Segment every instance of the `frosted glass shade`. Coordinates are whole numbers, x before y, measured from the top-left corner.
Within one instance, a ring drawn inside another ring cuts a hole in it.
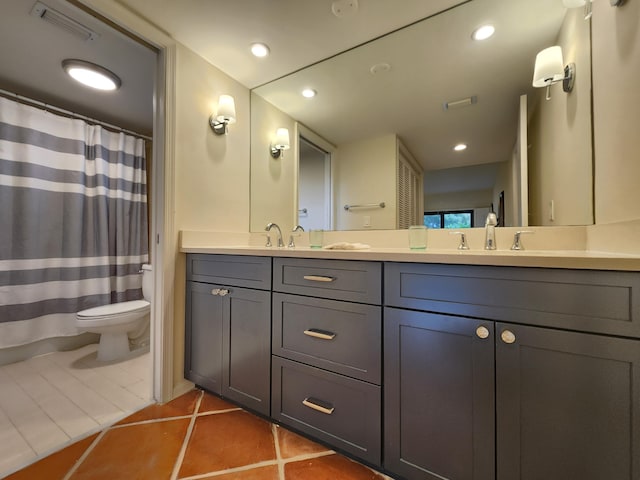
[[[287,128],[278,128],[276,132],[276,138],[273,146],[277,149],[282,150],[287,150],[290,148],[290,144],[289,133]]]
[[[564,66],[561,46],[554,46],[545,49],[539,52],[536,57],[533,81],[532,83],[534,87],[545,87],[553,83],[563,80],[564,76]]]
[[[216,120],[220,122],[225,122],[231,124],[236,123],[236,115],[234,98],[229,95],[222,95],[219,97],[218,108],[218,112],[216,116]]]

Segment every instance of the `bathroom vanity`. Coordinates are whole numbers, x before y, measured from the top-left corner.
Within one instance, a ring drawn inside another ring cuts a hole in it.
[[[547,268],[500,265],[474,265],[471,256],[447,263],[440,256],[396,256],[377,252],[354,253],[355,260],[330,258],[331,252],[245,249],[221,249],[219,253],[187,253],[186,377],[197,384],[393,475],[408,479],[530,479],[633,480],[640,476],[640,272],[589,268]]]

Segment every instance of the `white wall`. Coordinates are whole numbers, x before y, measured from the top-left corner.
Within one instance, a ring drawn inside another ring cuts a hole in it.
[[[531,146],[529,153],[529,224],[546,226],[555,225],[587,225],[593,223],[593,189],[591,133],[591,64],[589,48],[589,22],[584,20],[582,8],[574,8],[567,11],[557,42],[562,47],[565,64],[572,62],[576,63],[576,77],[573,91],[566,94],[559,83],[551,86],[551,100],[545,100],[546,89],[538,89],[532,97],[532,114],[529,125],[529,142]],[[553,199],[555,207],[555,221],[550,220],[549,204]]]
[[[280,226],[283,232],[289,232],[294,227],[297,220],[297,136],[294,120],[257,95],[251,94],[251,101],[251,203],[250,231],[264,231],[265,225],[270,222],[275,222]],[[275,136],[276,130],[281,127],[289,129],[291,148],[285,151],[284,156],[276,159],[272,158],[270,152],[270,146]]]
[[[593,54],[594,132],[595,164],[595,219],[597,224],[608,224],[640,219],[640,28],[640,3],[635,0],[628,0],[621,7],[613,8],[605,1],[593,2],[592,32],[593,36]]]
[[[397,151],[396,136],[391,134],[348,144],[340,145],[333,154],[334,180],[334,212],[335,226],[337,230],[360,230],[364,228],[365,215],[370,217],[370,229],[396,229],[396,163]],[[345,204],[366,204],[385,202],[386,208],[358,209],[346,212],[343,208]]]

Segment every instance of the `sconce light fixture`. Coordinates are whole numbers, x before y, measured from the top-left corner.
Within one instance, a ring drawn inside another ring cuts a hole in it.
[[[275,141],[271,144],[270,149],[271,156],[274,158],[284,158],[284,150],[288,150],[290,147],[289,133],[287,128],[278,128],[276,132],[276,136]]]
[[[228,130],[228,125],[236,122],[236,115],[234,98],[229,95],[220,95],[218,103],[218,110],[217,114],[212,114],[209,120],[209,123],[213,131],[218,135],[226,134]]]
[[[571,92],[573,88],[575,77],[575,64],[571,63],[565,66],[563,62],[562,50],[560,46],[552,46],[541,51],[537,54],[536,58],[532,85],[538,88],[547,87],[546,97],[547,101],[551,98],[550,93],[550,86],[562,81],[563,91],[567,92]]]

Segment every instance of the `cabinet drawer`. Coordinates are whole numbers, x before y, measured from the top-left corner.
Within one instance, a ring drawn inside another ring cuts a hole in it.
[[[640,337],[640,274],[633,272],[621,272],[531,268],[389,263],[385,265],[385,305],[513,322],[624,336]]]
[[[362,303],[381,304],[381,264],[376,262],[331,260],[319,259],[274,258],[274,291],[358,302]]]
[[[381,388],[371,384],[277,357],[273,357],[272,417],[277,421],[309,434],[342,450],[379,466],[381,451]]]
[[[277,355],[326,369],[373,383],[379,384],[381,379],[381,307],[331,300],[284,294],[273,293],[273,335],[272,352]]]
[[[204,254],[203,254],[187,254],[187,280],[220,284],[267,290],[271,289],[271,257],[265,257]]]

